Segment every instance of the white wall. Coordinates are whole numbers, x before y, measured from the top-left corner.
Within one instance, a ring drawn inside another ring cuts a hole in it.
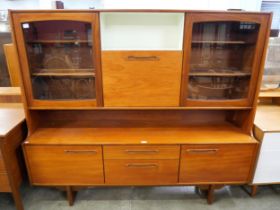
[[[230,8],[239,9],[243,9],[249,11],[260,11],[261,5],[261,0],[63,0],[64,2],[65,9],[88,9],[89,7],[102,8],[109,8],[140,9],[138,8],[147,9],[184,9],[221,10],[225,10]],[[13,9],[50,9],[52,0],[0,0],[0,10]]]
[[[261,5],[261,0],[104,0],[104,8],[117,8],[122,9],[120,8],[131,9],[140,9],[138,8],[147,9],[188,9],[209,10],[216,10],[239,9],[243,9],[249,11],[260,11]]]

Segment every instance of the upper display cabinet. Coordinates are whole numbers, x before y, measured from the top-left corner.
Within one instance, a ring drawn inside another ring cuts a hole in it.
[[[58,13],[51,16],[46,14],[34,15],[35,19],[30,16],[26,15],[15,16],[15,30],[19,32],[16,35],[19,45],[25,45],[19,48],[22,65],[28,73],[23,75],[25,86],[31,91],[27,91],[29,105],[33,107],[40,106],[59,106],[65,104],[72,106],[95,106],[96,104],[98,84],[97,77],[99,73],[98,40],[92,34],[97,31],[98,34],[97,17],[95,14],[62,15]]]
[[[258,76],[260,63],[262,58],[262,51],[264,44],[266,33],[266,28],[265,19],[258,15],[248,14],[233,15],[227,14],[219,16],[210,14],[205,15],[193,14],[189,14],[186,19],[185,36],[186,43],[185,48],[187,56],[185,61],[184,70],[184,77],[183,96],[182,104],[189,106],[250,106],[254,94]]]

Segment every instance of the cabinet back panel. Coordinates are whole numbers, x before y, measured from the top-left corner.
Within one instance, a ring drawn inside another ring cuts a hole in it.
[[[162,106],[179,106],[180,90],[182,63],[182,51],[102,51],[102,69],[104,106],[109,107],[142,107],[146,106],[149,107]]]
[[[101,34],[102,50],[182,50],[184,21],[184,13],[114,13],[109,13],[101,13]]]
[[[217,111],[213,110],[209,111],[205,110],[206,111],[182,110],[105,110],[64,110],[66,111],[58,110],[47,110],[43,111],[31,111],[39,114],[39,127],[61,127],[59,126],[67,127],[151,127],[149,126],[158,127],[166,126],[169,127],[174,127],[192,125],[202,125],[221,124],[225,123],[228,111]]]

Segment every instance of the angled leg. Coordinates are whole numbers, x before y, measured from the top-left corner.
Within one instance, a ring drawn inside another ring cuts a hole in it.
[[[75,198],[75,194],[71,186],[67,186],[66,188],[66,192],[69,205],[70,206],[72,206],[74,203]]]
[[[258,186],[256,185],[252,185],[251,188],[251,195],[250,193],[251,197],[254,197],[256,195],[258,188]]]
[[[20,194],[19,189],[13,189],[12,192],[12,194],[15,204],[17,210],[24,210],[24,209],[21,198]]]
[[[212,204],[214,200],[214,193],[215,185],[209,185],[208,189],[207,198],[207,202],[208,204]]]

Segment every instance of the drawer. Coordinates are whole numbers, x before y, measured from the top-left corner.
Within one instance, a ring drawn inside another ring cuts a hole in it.
[[[105,160],[105,183],[108,184],[129,185],[148,184],[146,185],[163,184],[172,184],[177,183],[178,179],[178,170],[179,160]]]
[[[280,133],[265,133],[263,139],[261,147],[263,151],[280,151]]]
[[[180,147],[175,145],[173,146],[136,146],[130,145],[132,146],[105,146],[103,147],[104,151],[104,159],[179,159]]]
[[[86,185],[99,184],[104,183],[103,169],[102,154],[102,150],[101,146],[31,146],[25,145],[25,153],[28,164],[29,174],[33,184],[64,185]]]
[[[8,175],[4,173],[0,173],[0,192],[11,192],[11,190],[9,182]]]
[[[181,157],[180,172],[180,176],[179,181],[182,183],[223,182],[245,182],[249,181],[250,175],[250,170],[252,166],[255,155],[256,144],[236,145],[188,145],[182,146]]]
[[[103,88],[104,106],[109,107],[138,107],[179,106],[181,80],[182,62],[182,51],[102,51],[102,70]]]

